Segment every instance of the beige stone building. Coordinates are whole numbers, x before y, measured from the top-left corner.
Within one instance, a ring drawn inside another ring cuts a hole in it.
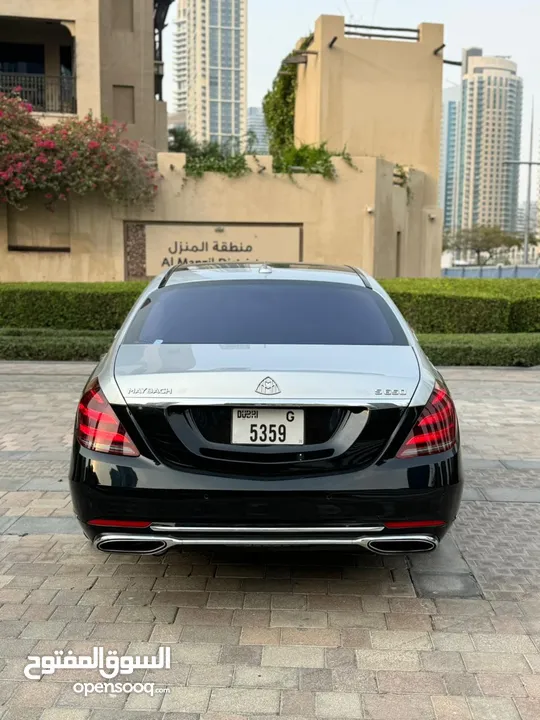
[[[295,134],[297,141],[309,144],[327,143],[329,149],[338,152],[345,148],[354,155],[375,156],[424,171],[429,179],[425,199],[427,204],[436,206],[438,181],[440,145],[440,123],[442,107],[442,57],[434,52],[444,44],[442,24],[422,24],[418,28],[387,34],[364,26],[347,24],[341,16],[321,16],[316,22],[313,40],[307,49],[298,70],[298,85],[295,121]]]
[[[273,173],[271,156],[247,157],[252,172],[238,179],[212,172],[197,180],[185,174],[185,154],[158,153],[158,163],[162,178],[154,209],[108,207],[99,196],[75,198],[58,206],[54,215],[46,211],[40,198],[32,198],[24,212],[0,206],[0,281],[102,281],[150,277],[175,263],[277,261],[357,265],[378,277],[414,276],[439,276],[441,264],[442,212],[437,206],[437,189],[442,82],[442,58],[434,52],[443,42],[441,25],[422,25],[407,39],[371,38],[369,28],[346,26],[342,17],[323,16],[317,21],[311,46],[290,60],[299,66],[295,126],[297,142],[325,143],[338,153],[346,147],[352,156],[352,164],[339,157],[333,159],[337,175],[333,181],[318,175]]]
[[[30,102],[43,123],[52,123],[70,116],[82,117],[89,113],[126,123],[128,136],[159,150],[167,150],[167,131],[166,104],[162,101],[161,86],[163,67],[161,52],[161,33],[171,0],[43,0],[0,0],[0,92],[20,87],[23,98]]]
[[[107,281],[150,277],[177,263],[265,261],[352,264],[380,277],[439,275],[440,271],[440,246],[441,228],[439,218],[423,205],[430,178],[420,171],[410,171],[407,188],[396,183],[394,164],[376,157],[353,157],[354,168],[340,158],[335,158],[336,180],[327,180],[319,175],[297,174],[292,181],[287,175],[272,173],[270,156],[249,157],[253,172],[245,177],[232,179],[221,174],[209,173],[199,180],[187,177],[184,172],[185,154],[161,153],[157,156],[163,178],[154,209],[108,207],[98,196],[87,196],[59,204],[54,214],[47,211],[41,198],[35,197],[24,212],[0,206],[0,281]]]

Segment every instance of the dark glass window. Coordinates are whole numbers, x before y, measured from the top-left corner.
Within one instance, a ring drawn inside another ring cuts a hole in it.
[[[397,319],[385,300],[373,290],[343,283],[308,281],[261,280],[223,281],[211,281],[173,285],[155,291],[133,321],[124,340],[126,344],[152,344],[157,342],[167,344],[292,344],[335,345],[408,345],[407,339]]]
[[[215,100],[219,99],[219,77],[218,70],[214,69],[210,71],[210,99]]]
[[[222,0],[221,7],[221,25],[227,27],[232,25],[232,5],[231,0]]]
[[[213,67],[219,65],[219,30],[216,28],[210,28],[210,63]]]
[[[60,46],[60,58],[61,76],[72,76],[73,72],[73,65],[72,46]]]
[[[28,74],[45,74],[45,58],[44,45],[40,44],[12,43],[0,42],[0,72]]]
[[[210,24],[214,26],[219,26],[219,17],[218,0],[210,0]]]

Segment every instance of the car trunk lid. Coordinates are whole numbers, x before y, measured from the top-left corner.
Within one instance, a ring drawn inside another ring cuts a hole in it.
[[[277,405],[342,405],[347,406],[392,404],[404,407],[408,405],[419,382],[420,372],[415,352],[411,346],[391,346],[221,345],[124,345],[120,347],[115,364],[115,377],[120,390],[128,404],[232,405],[236,404]]]
[[[372,464],[380,457],[403,416],[419,381],[419,367],[412,347],[328,346],[270,346],[162,345],[126,345],[121,347],[116,362],[116,380],[128,406],[127,410],[157,458],[170,467],[197,470],[223,476],[291,477],[327,474],[360,470]],[[303,408],[305,439],[302,445],[265,445],[233,444],[233,411],[243,407]]]

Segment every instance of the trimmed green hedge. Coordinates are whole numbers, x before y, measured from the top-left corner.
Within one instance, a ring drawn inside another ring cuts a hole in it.
[[[0,333],[0,360],[37,361],[97,361],[102,355],[108,351],[114,336],[114,331],[61,330],[47,328],[29,329],[21,328],[1,328]]]
[[[0,327],[33,327],[67,329],[105,330],[118,329],[137,298],[147,284],[143,282],[121,282],[117,283],[41,283],[7,284],[0,285]]]
[[[517,333],[513,334],[419,334],[419,340],[425,352],[435,365],[526,366],[540,365],[540,334],[530,333]],[[108,349],[113,339],[114,331],[81,331],[45,329],[4,329],[0,330],[0,360],[83,361],[97,361]]]
[[[399,278],[386,280],[381,283],[417,333],[465,333],[540,332],[540,280],[518,279],[501,280],[497,279]]]
[[[540,332],[540,280],[499,279],[419,279],[399,278],[381,282],[417,333],[469,333]],[[122,282],[118,283],[32,283],[0,285],[0,326],[15,328],[37,327],[80,330],[115,330],[120,326],[127,313],[145,286],[145,282]]]
[[[511,331],[511,301],[505,297],[471,296],[458,294],[452,295],[433,293],[417,293],[398,290],[391,292],[391,297],[416,333],[437,333],[442,334],[451,333],[502,333]]]
[[[510,313],[510,321],[509,325],[513,332],[540,332],[540,298],[534,296],[519,298],[512,302]]]
[[[540,366],[540,333],[515,333],[513,334],[432,334],[420,335],[418,338],[424,351],[434,365],[439,366],[468,366],[529,367]]]
[[[104,337],[110,342],[114,335],[114,331],[110,330],[92,330],[78,329],[74,330],[50,328],[16,328],[6,327],[0,329],[0,337],[25,338],[29,336],[34,338],[41,339],[41,338],[58,339],[74,337],[84,337],[97,338]]]

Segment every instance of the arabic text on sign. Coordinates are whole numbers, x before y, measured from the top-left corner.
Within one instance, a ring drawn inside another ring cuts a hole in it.
[[[180,254],[187,252],[195,253],[200,252],[209,252],[209,242],[202,242],[200,246],[195,244],[191,246],[187,243],[183,243],[176,241],[173,246],[169,247],[168,251],[171,255]],[[253,249],[251,245],[247,245],[245,249],[243,244],[237,245],[231,242],[222,242],[221,245],[218,241],[212,244],[212,251],[221,253],[230,252],[251,252]]]

